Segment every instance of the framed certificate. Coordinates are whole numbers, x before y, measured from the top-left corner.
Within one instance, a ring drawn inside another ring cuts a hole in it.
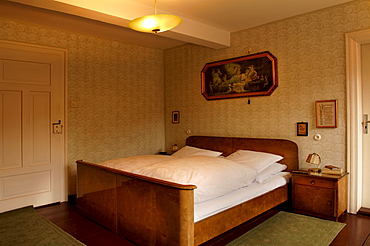
[[[316,101],[316,127],[319,128],[334,128],[338,127],[338,125],[337,100],[323,100],[319,101]]]

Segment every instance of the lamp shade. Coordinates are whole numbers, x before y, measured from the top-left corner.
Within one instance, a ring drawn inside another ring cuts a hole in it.
[[[321,159],[319,155],[315,153],[311,154],[309,154],[306,160],[306,162],[314,165],[318,165],[318,167],[321,163]]]
[[[177,151],[178,151],[179,148],[177,144],[174,144],[172,147],[172,151],[173,153]]]
[[[171,29],[181,24],[182,20],[180,17],[174,15],[164,14],[156,14],[154,15],[149,15],[137,18],[133,20],[129,23],[129,28],[130,28],[137,31],[150,33],[154,33],[163,32]]]

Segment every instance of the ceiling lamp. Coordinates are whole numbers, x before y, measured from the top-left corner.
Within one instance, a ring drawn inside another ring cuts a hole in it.
[[[156,0],[154,0],[154,15],[149,15],[137,18],[133,20],[129,23],[129,27],[134,30],[142,32],[153,33],[157,33],[166,31],[171,29],[181,24],[182,20],[180,17],[174,15],[164,14],[157,14],[157,11]]]

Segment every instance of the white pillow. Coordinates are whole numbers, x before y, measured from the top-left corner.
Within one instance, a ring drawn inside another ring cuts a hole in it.
[[[217,157],[221,155],[223,153],[221,152],[203,149],[195,147],[189,146],[184,146],[184,147],[177,151],[170,156],[172,156],[180,158],[191,156],[206,156]]]
[[[256,169],[258,173],[260,172],[268,166],[281,160],[283,157],[281,156],[269,153],[261,152],[246,150],[237,150],[237,151],[226,157],[228,159],[243,165],[247,165],[251,167]]]
[[[287,167],[286,165],[277,163],[273,163],[273,164],[267,167],[260,172],[256,177],[256,178],[255,182],[260,183],[264,182],[266,179],[275,174],[284,171]]]
[[[192,184],[198,186],[194,191],[194,202],[197,203],[203,202],[223,195],[232,191],[249,185],[254,182],[257,172],[256,170],[245,165],[241,165],[232,161],[228,160],[224,158],[204,156],[192,156],[163,162],[144,167],[132,172],[142,175],[155,178],[182,184]]]

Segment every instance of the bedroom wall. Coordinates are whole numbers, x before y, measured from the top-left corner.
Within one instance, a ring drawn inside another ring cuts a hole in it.
[[[85,34],[9,19],[0,18],[0,39],[68,49],[67,100],[69,104],[73,100],[78,107],[72,108],[67,106],[67,119],[68,135],[67,146],[68,154],[67,158],[68,170],[69,194],[75,194],[75,180],[76,168],[75,161],[79,159],[94,162],[98,162],[114,158],[140,154],[155,154],[164,147],[164,114],[163,51],[131,44],[123,43]]]
[[[188,135],[204,135],[227,136],[283,138],[294,140],[300,147],[301,165],[308,153],[317,152],[323,157],[324,162],[342,166],[345,162],[346,141],[345,46],[344,33],[353,31],[370,28],[370,0],[361,0],[242,31],[231,34],[231,48],[216,50],[195,45],[186,45],[164,51],[120,42],[99,37],[38,24],[0,17],[0,39],[64,48],[68,50],[68,103],[75,100],[77,108],[67,108],[68,124],[67,159],[69,183],[69,194],[75,194],[75,160],[82,159],[94,162],[129,155],[154,153],[163,148],[166,140],[167,152],[173,144],[183,145]],[[206,63],[245,55],[249,50],[253,53],[269,51],[277,57],[279,86],[271,96],[257,97],[251,98],[251,104],[247,104],[247,99],[230,99],[210,101],[205,100],[200,91],[200,71]],[[315,118],[314,102],[323,99],[339,99],[339,127],[334,129],[319,129],[314,126]],[[296,122],[309,121],[309,137],[296,137]],[[171,124],[171,111],[180,110],[180,124]],[[322,134],[322,140],[318,142],[312,138],[315,133]]]
[[[332,164],[344,167],[346,158],[346,80],[345,33],[370,28],[370,1],[361,0],[287,19],[261,26],[233,33],[231,37],[231,47],[219,50],[215,50],[194,45],[187,45],[165,50],[166,140],[166,147],[168,151],[173,144],[184,145],[186,137],[190,135],[205,135],[247,137],[278,138],[290,139],[299,145],[300,167],[305,167],[305,159],[309,153],[315,152],[321,155],[324,164]],[[229,99],[208,101],[201,95],[201,86],[200,73],[206,63],[247,55],[249,50],[253,53],[269,51],[278,59],[278,87],[270,96],[254,97],[247,103],[248,99]],[[339,115],[339,128],[324,129],[315,127],[315,100],[338,99]],[[302,121],[309,122],[309,136],[296,136],[296,123]],[[180,124],[171,124],[171,111],[180,111]],[[322,140],[317,142],[312,138],[316,134],[321,134]],[[192,131],[189,135],[186,130]]]

